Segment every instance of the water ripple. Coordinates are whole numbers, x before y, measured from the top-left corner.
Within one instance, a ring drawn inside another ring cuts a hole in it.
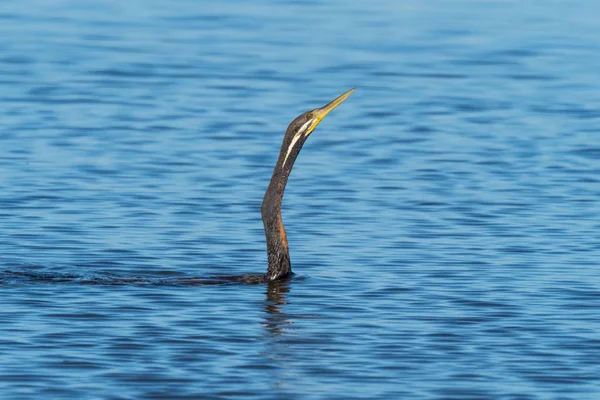
[[[0,14],[0,167],[0,287],[2,294],[0,349],[0,393],[7,398],[136,399],[140,398],[373,399],[597,399],[600,393],[599,288],[600,230],[598,118],[598,5],[591,1],[540,7],[509,2],[265,2],[149,2],[9,2]],[[296,276],[285,282],[255,284],[267,268],[260,207],[286,125],[298,114],[321,105],[350,87],[358,87],[352,98],[323,121],[306,143],[290,179],[282,209]]]

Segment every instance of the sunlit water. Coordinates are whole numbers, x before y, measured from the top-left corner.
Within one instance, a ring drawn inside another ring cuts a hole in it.
[[[8,399],[155,399],[164,398],[349,399],[599,399],[600,395],[600,33],[598,2],[391,1],[227,1],[13,1],[3,1],[0,23],[0,397]],[[291,281],[272,285],[189,285],[189,279],[265,272],[267,260],[259,208],[288,122],[304,111],[322,105],[354,86],[358,90],[317,128],[299,156],[286,193],[283,212],[296,276]]]

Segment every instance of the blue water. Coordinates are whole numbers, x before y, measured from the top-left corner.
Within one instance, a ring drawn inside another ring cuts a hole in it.
[[[600,173],[600,4],[595,1],[525,3],[516,1],[241,1],[7,1],[0,11],[0,398],[5,399],[306,399],[600,399]],[[287,124],[300,113],[324,104],[354,86],[358,90],[320,124],[303,148],[288,185],[283,210],[295,275],[291,281],[266,285],[188,285],[188,279],[266,272],[266,253],[259,209]]]

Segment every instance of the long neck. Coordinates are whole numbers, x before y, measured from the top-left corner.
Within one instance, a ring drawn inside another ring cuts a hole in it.
[[[265,194],[262,205],[262,216],[266,238],[268,261],[268,268],[266,279],[269,281],[280,279],[290,275],[292,271],[290,260],[288,243],[286,234],[281,215],[281,207],[284,191],[293,165],[301,146],[294,148],[288,155],[287,150],[290,143],[284,139],[279,157],[275,167],[273,173],[269,186]]]

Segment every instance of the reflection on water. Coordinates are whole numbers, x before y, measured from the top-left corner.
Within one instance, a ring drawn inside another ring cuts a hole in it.
[[[290,280],[270,282],[266,285],[265,317],[263,323],[263,324],[268,334],[273,335],[279,335],[285,332],[285,327],[291,323],[285,312],[286,296],[290,289]]]
[[[599,399],[600,260],[600,146],[598,142],[600,92],[598,3],[588,0],[572,3],[400,1],[340,2],[192,2],[42,1],[4,2],[0,15],[0,397],[11,399],[297,398],[440,399]],[[291,175],[282,210],[296,276],[286,283],[243,284],[232,278],[266,273],[266,255],[260,207],[286,126],[296,115],[323,104],[350,87],[358,87],[352,97],[323,121],[307,141]]]

